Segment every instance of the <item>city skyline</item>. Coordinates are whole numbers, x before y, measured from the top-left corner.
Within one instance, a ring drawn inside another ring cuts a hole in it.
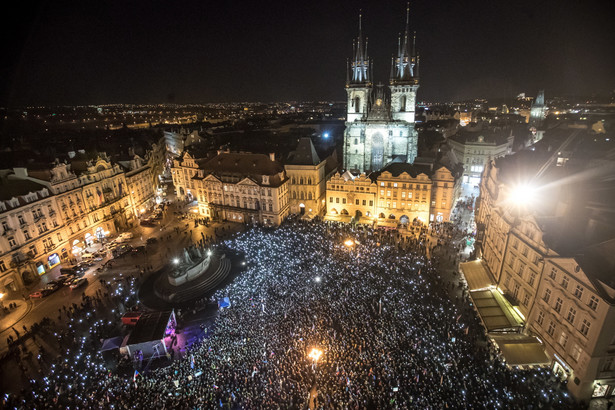
[[[373,58],[375,82],[388,83],[391,55],[396,52],[398,34],[404,30],[406,2],[393,2],[383,6],[375,2],[299,3],[270,3],[266,6],[247,4],[210,4],[187,1],[166,6],[157,4],[78,4],[38,2],[20,5],[21,17],[3,25],[9,48],[0,86],[0,104],[8,107],[32,104],[49,105],[176,102],[181,103],[247,101],[343,100],[346,60],[352,56],[352,40],[358,33],[358,15],[362,9],[364,35],[369,38],[368,54]],[[573,4],[517,2],[513,5],[496,5],[481,0],[467,4],[440,5],[417,2],[410,3],[410,29],[417,32],[417,49],[421,57],[421,87],[417,99],[432,101],[511,97],[521,92],[533,95],[541,88],[551,95],[587,95],[610,92],[615,86],[615,77],[611,73],[613,34],[608,31],[608,17],[601,2]]]

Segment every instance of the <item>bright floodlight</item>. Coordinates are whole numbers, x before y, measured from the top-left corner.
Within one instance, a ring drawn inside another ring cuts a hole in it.
[[[178,264],[179,263],[179,259],[178,258],[174,258],[173,261],[174,264]]]
[[[349,239],[344,242],[344,243],[347,247],[351,247],[355,244],[354,243],[351,239]]]
[[[320,358],[322,356],[323,352],[322,350],[316,348],[312,348],[312,349],[308,355],[314,362],[317,362]]]
[[[321,280],[321,279],[318,275],[317,278],[316,276],[314,280],[317,282],[320,282]]]
[[[323,136],[325,139],[329,138],[329,133],[327,132],[326,131],[323,135]]]
[[[509,198],[512,202],[518,205],[522,205],[531,202],[534,198],[535,190],[532,186],[525,184],[521,184],[516,186],[512,187]]]

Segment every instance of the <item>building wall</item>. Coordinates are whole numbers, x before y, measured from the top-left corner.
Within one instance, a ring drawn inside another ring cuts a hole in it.
[[[360,217],[373,218],[376,213],[376,195],[377,187],[375,183],[364,174],[362,174],[355,178],[346,180],[343,175],[337,173],[327,181],[326,200],[326,214],[331,219],[340,218]]]
[[[78,175],[71,170],[70,164],[59,163],[49,167],[49,179],[45,180],[29,176],[27,169],[15,169],[15,178],[38,182],[45,198],[21,204],[17,198],[13,198],[14,207],[0,207],[0,227],[6,225],[7,229],[1,228],[0,239],[0,291],[23,292],[30,281],[34,281],[38,275],[45,273],[59,262],[66,263],[80,259],[81,254],[89,244],[102,240],[114,232],[128,228],[136,223],[136,207],[153,194],[153,180],[147,172],[138,173],[128,184],[125,174],[119,166],[101,158],[88,164],[87,168]],[[131,188],[135,188],[134,199]]]
[[[550,257],[545,262],[545,271],[537,293],[536,304],[528,321],[528,331],[536,335],[544,342],[547,352],[554,360],[554,367],[561,377],[568,379],[568,388],[574,396],[583,400],[589,400],[598,383],[610,387],[611,393],[615,387],[615,307],[601,297],[572,258]]]
[[[519,214],[514,218],[505,201],[506,186],[498,185],[497,170],[491,162],[486,169],[481,182],[480,206],[476,214],[476,221],[484,227],[484,241],[481,246],[483,260],[494,276],[498,286],[506,293],[517,300],[517,308],[526,319],[525,332],[539,337],[552,361],[554,371],[568,381],[568,389],[579,400],[589,400],[598,384],[609,386],[606,391],[609,395],[615,388],[615,306],[605,298],[572,257],[561,257],[544,243],[542,230],[531,215]]]
[[[325,170],[325,160],[319,164],[314,166],[308,165],[285,165],[285,169],[290,182],[289,188],[290,206],[290,212],[298,214],[301,213],[301,205],[303,204],[304,213],[315,216],[321,214],[325,206],[324,202],[326,189]]]
[[[384,223],[388,222],[403,223],[412,222],[416,219],[426,223],[437,220],[438,215],[442,216],[441,222],[449,221],[454,201],[455,179],[449,170],[443,167],[434,174],[433,180],[425,174],[420,174],[413,178],[405,172],[398,176],[393,176],[389,171],[382,172],[374,182],[364,174],[354,178],[349,178],[347,174],[336,174],[327,183],[327,191],[326,195],[327,211],[326,215],[328,219],[341,219],[355,217],[368,218],[377,223]]]
[[[459,162],[463,164],[464,168],[463,179],[463,183],[478,184],[485,167],[488,161],[512,153],[513,136],[509,136],[506,143],[497,145],[492,142],[488,142],[484,141],[483,137],[479,136],[477,141],[467,141],[463,143],[450,139],[447,142]]]
[[[22,291],[24,286],[35,280],[37,276],[43,274],[50,268],[48,259],[51,254],[55,253],[58,246],[66,237],[62,230],[61,221],[56,202],[47,189],[43,188],[38,192],[45,197],[40,200],[36,193],[22,196],[24,204],[10,209],[5,208],[0,214],[0,292],[7,293]],[[18,205],[20,201],[13,204]]]

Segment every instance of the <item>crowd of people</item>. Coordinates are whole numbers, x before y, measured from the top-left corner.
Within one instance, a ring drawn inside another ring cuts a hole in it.
[[[219,244],[220,251],[227,249],[244,255],[247,268],[228,285],[214,294],[215,299],[229,297],[231,306],[220,311],[207,336],[193,346],[179,359],[167,366],[136,375],[119,374],[108,370],[94,343],[76,341],[81,363],[89,362],[86,370],[74,371],[75,364],[65,356],[43,383],[34,382],[31,392],[10,399],[5,405],[21,408],[174,408],[280,409],[312,407],[321,409],[418,408],[566,408],[574,406],[564,389],[546,369],[522,370],[509,368],[486,340],[484,330],[468,303],[457,303],[447,294],[447,287],[437,268],[443,262],[427,252],[424,240],[352,225],[307,221],[291,218],[278,228],[254,227]],[[316,361],[310,352],[316,348],[323,353]]]

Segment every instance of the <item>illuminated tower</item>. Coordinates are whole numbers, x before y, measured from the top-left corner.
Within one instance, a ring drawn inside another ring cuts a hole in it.
[[[544,90],[539,90],[538,94],[536,98],[533,102],[530,109],[530,125],[538,128],[541,126],[543,121],[546,116],[547,108],[545,104],[544,94]]]
[[[360,13],[359,18],[359,33],[357,39],[353,40],[353,61],[347,69],[347,74],[346,89],[348,98],[347,115],[347,121],[351,122],[362,119],[367,113],[367,104],[370,91],[372,87],[371,76],[371,64],[367,56],[367,38],[364,43],[362,32],[362,17]]]
[[[412,163],[417,155],[417,146],[418,136],[416,130],[414,129],[416,96],[419,85],[418,70],[418,57],[416,53],[416,32],[412,37],[412,45],[410,45],[410,32],[409,28],[410,12],[408,5],[406,12],[406,23],[403,38],[398,38],[398,46],[397,57],[393,58],[390,77],[391,103],[392,119],[399,121],[403,121],[411,125],[411,129],[405,142],[407,145],[407,162]]]

